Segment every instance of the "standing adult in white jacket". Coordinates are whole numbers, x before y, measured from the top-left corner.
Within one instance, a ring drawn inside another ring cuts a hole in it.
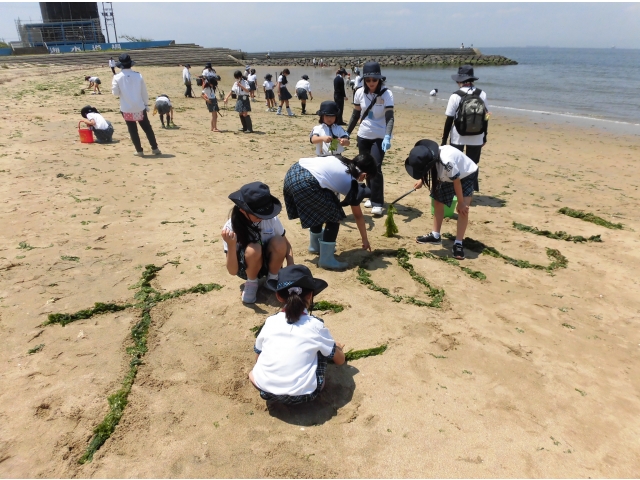
[[[120,110],[126,123],[132,141],[136,150],[135,156],[144,156],[143,150],[138,132],[137,124],[139,123],[146,135],[152,149],[153,154],[157,155],[161,154],[156,141],[155,135],[147,115],[147,109],[149,104],[149,100],[146,85],[140,73],[132,71],[131,68],[134,63],[128,54],[124,53],[120,55],[117,66],[122,71],[114,76],[112,82],[112,93],[120,98]]]
[[[186,64],[183,69],[183,82],[186,87],[185,96],[186,97],[190,98],[194,98],[194,96],[192,90],[192,84],[191,77],[189,69],[191,68],[189,64]]]

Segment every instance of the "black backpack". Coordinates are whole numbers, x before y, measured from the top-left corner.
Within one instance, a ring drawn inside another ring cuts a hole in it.
[[[464,136],[476,135],[484,133],[485,118],[487,113],[487,109],[484,101],[480,98],[481,90],[477,88],[471,92],[466,92],[459,90],[454,93],[461,97],[461,100],[456,111],[454,119],[454,125],[459,135]]]

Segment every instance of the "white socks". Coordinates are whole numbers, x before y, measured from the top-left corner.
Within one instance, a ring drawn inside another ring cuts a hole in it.
[[[432,236],[437,239],[440,238],[440,233],[433,231],[432,232]]]
[[[267,281],[268,280],[277,280],[278,278],[278,274],[274,274],[268,273]]]

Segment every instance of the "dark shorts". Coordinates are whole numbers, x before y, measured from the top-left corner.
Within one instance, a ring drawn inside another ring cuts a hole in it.
[[[338,223],[347,216],[340,205],[338,198],[333,191],[321,187],[316,178],[306,169],[295,163],[289,170],[285,176],[283,189],[288,219],[300,218],[302,228],[309,228],[329,222]]]
[[[253,91],[257,90],[256,85],[256,83],[254,82],[249,82],[249,87],[250,91]]]
[[[311,394],[291,396],[289,395],[277,395],[258,389],[260,393],[261,398],[271,403],[282,403],[288,405],[292,405],[310,402],[316,399],[322,390],[325,380],[326,367],[329,359],[333,358],[335,351],[335,345],[334,348],[329,356],[327,358],[319,352],[317,354],[318,361],[316,373],[317,387]],[[254,346],[254,351],[257,353]]]
[[[171,107],[169,103],[167,102],[156,102],[156,108],[158,113],[162,115],[170,113]]]
[[[99,85],[101,84],[101,80],[100,79],[96,79],[94,83],[94,84]]]
[[[245,250],[237,251],[238,267],[238,271],[236,275],[242,279],[247,280],[247,276],[246,271],[247,267],[245,259]],[[258,274],[258,278],[263,278],[269,273],[268,266],[269,257],[267,251],[268,242],[262,245],[263,253],[262,258],[263,264]]]
[[[450,207],[452,203],[455,192],[453,185],[453,182],[439,182],[437,190],[432,189],[430,196],[435,200]],[[475,173],[461,180],[461,184],[464,197],[472,197],[474,192],[474,182],[477,176],[477,170]],[[461,199],[457,200],[461,202]]]
[[[112,142],[113,132],[114,134],[114,129],[111,122],[107,121],[108,128],[103,130],[99,130],[92,127],[91,128],[93,131],[96,138],[96,143],[108,143]]]
[[[308,98],[308,94],[307,90],[303,88],[300,88],[296,90],[296,94],[297,94],[299,100],[307,100]]]
[[[251,104],[249,95],[238,95],[237,98],[235,107],[235,111],[239,113],[248,112],[252,111],[251,110]]]
[[[292,96],[289,92],[287,88],[287,87],[284,86],[280,88],[279,99],[280,101],[284,101],[288,100],[292,98]]]
[[[273,90],[265,90],[265,98],[268,99],[275,99],[275,96]]]
[[[213,98],[214,99],[209,99],[209,102],[205,102],[205,104],[209,112],[216,112],[220,111],[217,99]]]

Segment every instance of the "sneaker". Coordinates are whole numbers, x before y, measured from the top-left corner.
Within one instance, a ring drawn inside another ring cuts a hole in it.
[[[278,115],[282,115],[282,112],[280,111],[276,111],[277,116]]]
[[[253,282],[245,281],[244,288],[242,294],[242,303],[255,303],[257,298],[257,293],[259,286],[259,282]]]
[[[367,208],[371,208],[372,206],[371,200],[369,199],[367,199],[364,204],[364,207]]]
[[[152,152],[154,155],[160,155],[162,153],[160,149],[158,148],[155,149],[153,149]]]
[[[420,244],[424,244],[441,245],[442,241],[442,237],[441,236],[437,238],[432,234],[434,233],[429,233],[428,235],[416,237],[416,242]]]
[[[289,114],[287,115],[291,117],[297,116],[293,113],[291,113]]]
[[[452,252],[455,259],[462,260],[465,258],[464,252],[463,245],[455,242],[452,248]]]
[[[134,154],[134,156],[144,157],[142,156],[144,156],[144,152],[142,151],[138,152],[137,150]]]
[[[270,108],[266,108],[266,112],[270,112],[273,110]]]
[[[377,216],[382,216],[383,214],[383,207],[377,206],[373,207],[372,207],[371,211],[372,215]]]

